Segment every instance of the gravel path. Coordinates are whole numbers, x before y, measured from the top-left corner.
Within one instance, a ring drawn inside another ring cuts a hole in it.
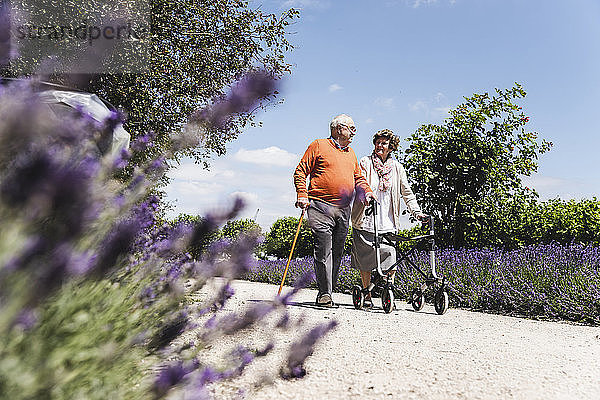
[[[285,381],[280,379],[269,381],[268,376],[276,373],[286,353],[283,349],[253,363],[241,379],[213,388],[216,399],[234,398],[240,387],[245,387],[246,398],[255,399],[558,399],[600,399],[600,328],[553,322],[542,322],[450,308],[444,316],[437,315],[429,303],[419,313],[403,300],[396,300],[397,310],[389,314],[382,313],[380,299],[374,299],[375,309],[370,312],[353,309],[351,295],[334,294],[334,300],[341,305],[336,309],[319,309],[312,305],[316,296],[315,290],[302,290],[288,308],[292,317],[303,318],[305,325],[310,326],[334,319],[340,324],[318,344],[314,354],[306,361],[307,376],[300,380]],[[235,310],[257,302],[272,299],[278,286],[237,280],[234,285],[236,294],[228,304],[228,309]],[[235,343],[265,343],[274,337],[270,328],[261,328],[253,334],[221,341],[218,345],[225,346]],[[285,345],[298,336],[296,332],[277,335],[278,343]]]

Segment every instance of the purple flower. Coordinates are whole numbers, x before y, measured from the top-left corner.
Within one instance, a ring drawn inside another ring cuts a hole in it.
[[[314,346],[317,341],[337,325],[337,321],[331,321],[331,322],[319,325],[313,328],[299,341],[292,344],[289,351],[285,367],[280,372],[281,377],[285,379],[300,378],[304,376],[306,372],[303,366],[305,359],[313,353]]]
[[[20,328],[25,331],[32,329],[38,321],[38,317],[36,312],[32,309],[27,308],[22,310],[17,315],[14,321],[14,325]]]
[[[122,148],[118,156],[114,161],[113,164],[113,169],[117,170],[125,168],[129,163],[130,158],[131,160],[131,152],[126,148]]]
[[[263,349],[255,352],[255,356],[257,357],[261,357],[265,356],[271,352],[274,348],[274,344],[272,343],[268,343]]]
[[[256,323],[274,310],[276,306],[266,303],[259,303],[249,308],[244,314],[236,318],[227,318],[222,326],[224,334],[232,334],[248,327]]]
[[[289,325],[290,318],[288,313],[286,312],[280,319],[275,326],[278,328],[283,329],[287,329],[287,328]]]
[[[149,132],[149,133],[139,136],[132,142],[131,146],[131,150],[135,152],[140,152],[145,150],[149,147],[153,147],[152,141],[156,136],[153,132]]]
[[[231,90],[229,94],[212,105],[197,112],[191,116],[190,122],[220,129],[225,128],[236,114],[247,112],[259,101],[272,94],[276,88],[274,79],[267,73],[261,71],[257,71],[248,74],[241,79]]]
[[[173,387],[182,382],[182,381],[187,375],[198,367],[198,365],[195,361],[185,366],[181,360],[177,362],[167,366],[162,369],[154,382],[153,389],[158,396],[163,396]]]
[[[166,161],[164,157],[160,157],[155,159],[145,168],[144,173],[149,176],[155,176],[157,177],[162,175],[166,170],[167,169],[167,165]]]
[[[216,300],[213,305],[213,309],[217,310],[221,310],[229,299],[233,296],[235,292],[234,290],[228,282],[227,284],[222,286],[220,290]]]
[[[200,386],[204,386],[210,383],[218,381],[221,377],[220,373],[214,370],[214,368],[210,367],[204,367],[200,372],[197,379],[198,383]]]
[[[9,10],[9,7],[4,4],[0,7],[0,65],[4,65],[8,64],[13,57],[14,53],[11,43],[11,35],[10,31],[11,25]]]
[[[101,276],[114,267],[121,256],[127,254],[133,245],[136,236],[140,231],[141,225],[141,221],[134,218],[130,218],[116,224],[115,228],[100,247],[94,268],[94,275]]]

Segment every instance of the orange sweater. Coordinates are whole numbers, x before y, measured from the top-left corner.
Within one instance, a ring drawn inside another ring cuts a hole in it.
[[[349,204],[354,190],[357,186],[366,192],[373,192],[362,174],[354,151],[349,147],[345,150],[339,150],[330,139],[317,139],[310,144],[295,170],[294,179],[298,199],[303,198],[315,199],[339,206],[345,206]],[[307,192],[307,177],[311,177]]]

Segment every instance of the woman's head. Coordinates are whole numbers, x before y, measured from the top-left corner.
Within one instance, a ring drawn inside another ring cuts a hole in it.
[[[398,149],[399,143],[399,139],[391,130],[387,129],[383,129],[375,133],[373,137],[374,151],[375,154],[380,157],[382,161],[385,161],[389,155],[389,153]]]

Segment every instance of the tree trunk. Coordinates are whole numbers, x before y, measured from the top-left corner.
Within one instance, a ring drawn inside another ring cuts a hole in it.
[[[455,220],[453,238],[454,248],[457,249],[464,247],[464,237],[465,223],[463,213],[463,208],[461,204],[459,199],[457,197],[456,205],[454,211],[455,215],[454,222]]]

